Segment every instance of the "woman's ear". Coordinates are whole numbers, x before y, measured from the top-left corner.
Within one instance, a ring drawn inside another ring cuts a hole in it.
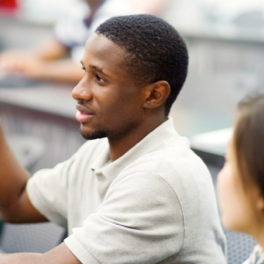
[[[264,216],[264,199],[260,193],[257,198],[257,202],[256,206],[257,204],[257,209],[263,213]]]
[[[166,101],[171,92],[171,88],[168,82],[166,81],[157,81],[157,82],[149,84],[143,88],[144,90],[144,95],[145,95],[143,107],[147,109],[151,109],[159,107],[165,104]]]
[[[252,203],[252,207],[254,207],[257,214],[258,215],[264,220],[264,199],[262,194],[260,190],[257,186],[253,185],[255,186],[250,186],[252,187],[250,191],[250,198]],[[248,188],[250,188],[249,186]]]

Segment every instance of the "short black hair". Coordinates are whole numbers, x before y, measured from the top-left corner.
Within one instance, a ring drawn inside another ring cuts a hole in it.
[[[138,15],[134,15],[114,17],[109,19],[103,23],[96,29],[96,34],[104,36],[128,52],[128,56],[124,60],[125,67],[130,73],[138,86],[143,86],[157,81],[164,80],[170,84],[171,88],[171,92],[165,104],[165,113],[167,116],[172,105],[179,93],[186,79],[188,68],[188,53],[185,41],[172,26],[162,19],[151,15],[142,14]]]

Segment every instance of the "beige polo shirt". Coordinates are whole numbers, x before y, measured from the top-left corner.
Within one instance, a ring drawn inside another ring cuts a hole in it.
[[[117,160],[110,162],[108,140],[104,139],[89,141],[82,146],[71,158],[52,169],[45,169],[38,172],[30,179],[27,185],[27,191],[33,205],[51,221],[68,228],[69,236],[65,241],[66,245],[83,264],[136,264],[152,263],[225,264],[225,240],[219,218],[213,185],[210,174],[201,159],[190,150],[189,141],[185,138],[179,136],[173,126],[173,121],[169,119],[149,134],[145,138]]]

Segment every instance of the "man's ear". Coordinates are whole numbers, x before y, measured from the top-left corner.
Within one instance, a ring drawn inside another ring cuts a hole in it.
[[[144,102],[143,107],[147,109],[151,109],[156,108],[160,106],[164,105],[167,99],[170,94],[171,90],[171,88],[168,82],[161,80],[163,81],[158,81],[154,83],[152,83],[148,85],[143,88],[144,92]]]

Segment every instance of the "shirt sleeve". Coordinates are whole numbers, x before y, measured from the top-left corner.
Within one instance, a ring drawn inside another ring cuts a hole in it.
[[[148,172],[140,172],[115,180],[108,190],[105,200],[97,213],[89,216],[84,222],[83,226],[78,228],[73,228],[73,234],[65,240],[66,245],[81,262],[85,264],[109,263],[113,264],[138,263],[143,264],[152,263],[157,263],[175,254],[180,251],[183,245],[184,235],[184,222],[180,204],[175,193],[168,183],[158,175]]]
[[[50,221],[67,228],[67,196],[68,174],[74,159],[74,156],[65,162],[59,164],[52,169],[45,169],[41,170],[36,173],[28,180],[27,187],[27,192],[30,200],[34,207]]]

